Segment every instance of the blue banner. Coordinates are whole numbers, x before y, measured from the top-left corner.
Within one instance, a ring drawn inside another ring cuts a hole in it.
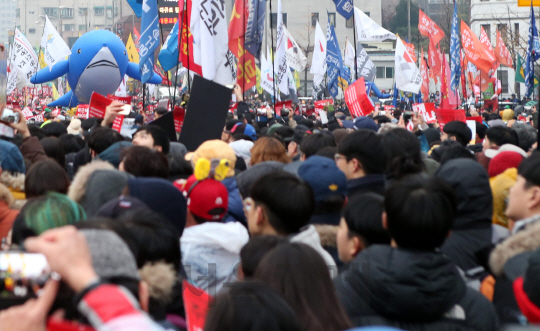
[[[529,37],[527,50],[526,69],[525,81],[526,87],[526,92],[527,98],[531,94],[534,87],[534,62],[540,58],[540,42],[538,36],[537,29],[535,23],[534,10],[533,12],[532,1],[531,3],[530,18]]]
[[[130,5],[134,12],[136,16],[140,18],[142,14],[142,6],[143,0],[127,0],[127,3]]]
[[[461,58],[460,54],[461,50],[460,45],[460,35],[458,25],[457,9],[457,5],[458,4],[454,3],[454,12],[452,22],[451,36],[450,40],[451,74],[451,89],[454,93],[458,88],[460,83],[461,73]]]
[[[247,21],[245,37],[245,47],[248,52],[252,54],[255,58],[260,59],[260,55],[262,42],[263,38],[265,17],[266,7],[266,0],[249,0],[249,15]]]
[[[353,0],[333,0],[336,6],[336,9],[339,14],[343,16],[347,20],[351,18],[354,12]]]
[[[170,70],[177,65],[179,61],[178,36],[178,26],[180,21],[177,21],[174,26],[171,32],[164,43],[158,57],[160,63],[162,68],[166,71]]]
[[[330,94],[334,97],[336,97],[338,93],[338,77],[345,75],[342,72],[344,67],[338,42],[333,26],[328,18],[327,31],[327,51],[326,55],[327,71],[327,84]]]
[[[159,24],[157,0],[144,0],[142,7],[141,32],[140,44],[139,48],[140,62],[139,62],[141,74],[141,81],[144,83],[148,82],[153,76],[154,60],[154,50],[160,45],[159,38]]]

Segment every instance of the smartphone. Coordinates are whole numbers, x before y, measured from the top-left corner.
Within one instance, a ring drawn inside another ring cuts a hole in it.
[[[132,107],[131,105],[127,104],[126,103],[123,107],[123,110],[118,113],[120,115],[129,115],[131,113]]]
[[[380,110],[382,111],[379,111],[380,116],[381,115],[385,115],[386,112],[384,110]]]
[[[20,117],[19,113],[16,112],[11,109],[7,108],[4,108],[0,116],[0,121],[7,123],[18,123],[20,118]]]

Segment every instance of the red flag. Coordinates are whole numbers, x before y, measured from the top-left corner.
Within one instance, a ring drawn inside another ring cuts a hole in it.
[[[423,55],[423,46],[421,55],[422,54],[420,70],[423,79],[422,83],[421,90],[423,100],[426,101],[429,99],[429,81],[427,65],[426,61]]]
[[[246,91],[256,85],[256,72],[255,59],[253,55],[245,50],[244,45],[246,27],[249,14],[249,7],[248,0],[236,0],[234,5],[228,30],[229,46],[230,51],[237,57],[238,61],[237,83]]]
[[[184,0],[182,0],[178,1],[179,11],[179,19],[183,26],[181,29],[182,33],[179,33],[180,57],[180,61],[182,62],[183,66],[196,73],[202,76],[202,67],[195,63],[193,56],[193,36],[190,30],[190,25],[192,5],[192,0],[185,0],[187,3],[186,9],[184,12]]]
[[[464,58],[463,54],[460,50],[461,69],[461,78],[462,92],[462,96],[465,98],[467,98],[468,94],[467,95],[466,79],[465,72],[468,65],[468,61],[465,59]]]
[[[430,41],[428,51],[428,59],[429,63],[430,71],[429,73],[431,78],[435,80],[436,83],[438,77],[440,80],[441,70],[441,62],[440,53],[435,46],[434,42],[433,44],[433,39],[430,38]]]
[[[349,109],[352,116],[355,117],[365,116],[371,113],[374,109],[374,107],[366,93],[365,85],[365,81],[363,77],[361,77],[348,87],[345,91],[344,95],[346,103]]]
[[[513,68],[512,62],[513,63],[511,55],[508,50],[503,40],[499,31],[498,29],[497,31],[497,43],[495,49],[495,55],[497,59],[498,62],[503,65],[508,67]]]
[[[439,44],[440,41],[445,35],[444,31],[438,27],[438,25],[429,18],[423,11],[419,9],[419,22],[418,27],[420,34],[433,40],[435,45]]]
[[[478,69],[488,74],[492,67],[493,63],[496,61],[495,57],[490,54],[477,37],[462,19],[461,24],[461,29],[462,47],[469,61],[473,63]]]
[[[480,41],[481,43],[489,54],[494,58],[496,58],[495,55],[494,51],[491,44],[490,39],[485,31],[483,27],[481,27]],[[498,61],[494,61],[492,67],[495,71],[499,65]]]
[[[446,56],[443,54],[442,74],[441,87],[441,109],[453,109],[458,103],[458,98],[457,93],[452,91],[449,83],[451,79],[451,74],[450,69],[446,60]]]
[[[462,109],[435,109],[435,111],[441,130],[443,129],[444,125],[452,121],[460,121],[466,123],[466,118],[465,111]]]
[[[137,51],[139,51],[140,39],[140,34],[136,28],[134,26],[134,43]]]
[[[412,43],[408,43],[402,40],[403,43],[408,53],[411,57],[413,61],[413,62],[417,62],[417,57],[415,53],[415,47]]]

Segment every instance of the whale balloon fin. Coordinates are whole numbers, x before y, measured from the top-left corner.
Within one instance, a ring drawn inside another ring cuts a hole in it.
[[[37,72],[31,77],[30,82],[33,84],[39,84],[51,81],[69,72],[69,60],[63,60],[54,65],[55,66],[51,69],[48,67],[42,69]]]
[[[77,97],[73,94],[73,90],[71,90],[58,99],[47,105],[50,107],[54,107],[59,106],[73,108],[71,107],[76,107],[79,103]]]
[[[137,64],[132,62],[129,62],[128,67],[126,73],[128,76],[137,80],[141,81],[140,68],[141,67]],[[162,78],[156,73],[154,71],[154,74],[152,78],[146,83],[155,84],[159,84],[162,82]]]

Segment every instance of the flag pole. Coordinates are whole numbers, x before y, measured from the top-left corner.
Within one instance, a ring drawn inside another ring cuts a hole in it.
[[[160,46],[162,47],[164,43],[163,26],[161,22],[161,13],[158,8],[158,19],[160,31],[161,37],[161,44]],[[171,86],[168,84],[167,83],[169,94],[169,98],[170,98],[172,94],[171,91]],[[155,62],[154,66],[159,69]],[[173,108],[171,109],[174,109],[174,105],[173,103]],[[168,76],[167,74],[167,78],[168,80]],[[154,70],[154,68],[151,69]],[[172,30],[171,31],[172,33]],[[161,67],[161,64],[160,65]],[[174,101],[173,102],[174,104]]]
[[[356,28],[354,4],[354,0],[352,0],[353,10],[353,33],[354,49],[355,53],[354,54],[354,66],[355,74],[354,76],[356,81],[358,79],[357,64],[357,43]],[[347,49],[347,45],[345,45],[346,47]]]
[[[183,29],[183,14],[182,12],[182,17],[178,23],[180,24],[179,30],[178,41],[178,49],[179,55],[180,57],[181,51],[181,44]],[[176,95],[178,72],[178,65],[180,62],[178,58],[177,60],[177,64],[174,72],[175,72],[174,92],[174,99],[172,107],[173,112],[174,110],[174,109],[176,101]],[[180,5],[179,3],[178,6]],[[189,76],[189,71],[188,74]]]
[[[189,38],[189,31],[190,27],[186,27],[188,28],[188,31],[186,31],[186,35],[187,53],[187,65],[188,73],[187,71],[188,87],[188,93],[192,92],[191,91],[190,72],[190,63]],[[186,16],[186,23],[187,21],[187,0],[184,0],[184,4],[183,17]]]
[[[242,10],[243,24],[243,51],[244,53],[242,67],[242,75],[244,76],[242,80],[242,97],[245,98],[245,77],[246,79],[245,70],[245,60],[246,62],[245,52],[247,52],[245,48],[245,42],[246,26],[247,22],[245,14],[245,6],[246,2],[244,1],[242,2],[243,6]]]
[[[277,99],[276,91],[275,78],[275,73],[274,62],[272,59],[272,54],[271,52],[269,61],[270,61],[272,65],[273,79],[274,103],[273,101],[274,115],[275,113],[275,106]],[[272,0],[269,0],[270,20],[271,43],[272,52],[274,52],[273,29],[272,26],[272,15],[271,17],[272,11],[272,5],[271,7]],[[276,15],[276,21],[277,21],[277,13]],[[277,22],[276,22],[276,26],[277,26]]]

